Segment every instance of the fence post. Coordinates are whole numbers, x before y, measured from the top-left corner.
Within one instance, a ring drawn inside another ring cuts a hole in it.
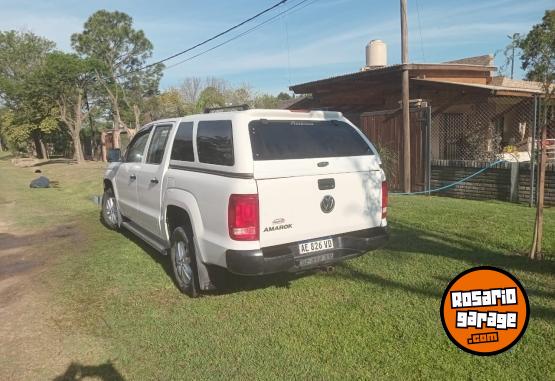
[[[520,162],[516,161],[510,163],[510,201],[513,202],[519,202],[518,197],[519,175],[519,163]]]
[[[427,179],[426,177],[427,185],[428,195],[430,195],[431,185],[431,169],[432,147],[432,141],[431,137],[432,129],[432,107],[428,104],[426,117],[427,117],[427,160]]]

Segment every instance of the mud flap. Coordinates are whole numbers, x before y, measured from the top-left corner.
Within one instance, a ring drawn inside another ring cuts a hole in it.
[[[195,239],[195,248],[196,264],[200,290],[205,291],[215,290],[216,287],[210,276],[207,266],[203,262],[201,256],[197,254],[200,252],[197,243]]]
[[[210,275],[208,270],[206,266],[203,262],[198,260],[198,256],[197,259],[197,269],[200,289],[204,291],[215,290],[216,288],[210,277]]]

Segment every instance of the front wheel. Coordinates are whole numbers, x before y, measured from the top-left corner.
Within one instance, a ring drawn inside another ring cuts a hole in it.
[[[104,192],[102,199],[102,210],[101,214],[103,222],[110,228],[116,230],[119,228],[120,218],[120,214],[114,193],[112,189],[108,187]]]
[[[173,232],[172,236],[171,257],[172,266],[175,280],[180,291],[194,298],[198,297],[200,288],[199,283],[193,239],[192,238],[192,233],[182,227],[177,227]]]

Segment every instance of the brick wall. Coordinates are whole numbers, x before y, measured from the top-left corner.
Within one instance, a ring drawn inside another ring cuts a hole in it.
[[[519,167],[518,192],[520,202],[529,202],[530,194],[530,167],[529,163],[521,163]],[[548,205],[555,206],[555,163],[548,163],[546,170],[545,193],[545,204]],[[535,181],[537,181],[537,165],[536,170]]]
[[[442,196],[447,196],[459,198],[482,200],[493,199],[511,201],[511,163],[500,163],[477,176],[463,183],[436,194]],[[431,187],[433,189],[450,184],[468,176],[488,166],[489,162],[469,161],[432,160]],[[514,185],[515,192],[514,197],[516,201],[528,203],[530,195],[530,163],[519,163],[518,168],[518,176]],[[550,163],[547,168],[546,175],[546,183],[545,204],[555,206],[555,163]]]

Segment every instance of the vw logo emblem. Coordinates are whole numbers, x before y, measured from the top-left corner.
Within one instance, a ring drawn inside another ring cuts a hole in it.
[[[330,195],[325,195],[320,204],[321,210],[325,213],[329,213],[333,210],[335,205],[335,201],[333,197]]]

